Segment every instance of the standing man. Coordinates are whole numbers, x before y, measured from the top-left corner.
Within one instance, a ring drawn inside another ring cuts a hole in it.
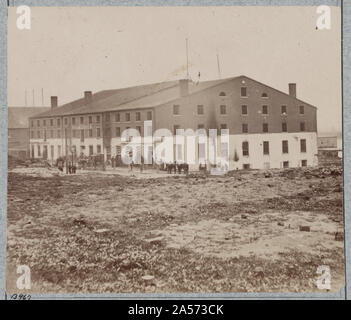
[[[76,164],[74,163],[72,163],[72,173],[75,174],[76,172]]]
[[[132,151],[133,150],[129,151],[129,157],[130,167],[130,171],[133,171],[133,164],[134,166],[133,159],[133,152]]]
[[[140,170],[141,174],[143,172],[144,164],[144,159],[142,155],[141,157]]]

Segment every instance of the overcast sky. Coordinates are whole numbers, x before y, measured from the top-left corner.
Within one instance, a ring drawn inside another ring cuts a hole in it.
[[[44,89],[44,104],[49,105],[51,95],[58,95],[59,105],[81,97],[86,90],[97,91],[184,78],[186,74],[186,52],[185,39],[189,38],[189,55],[190,75],[194,80],[201,71],[201,80],[218,79],[217,52],[219,57],[222,78],[245,75],[283,91],[288,92],[288,82],[297,82],[297,97],[318,107],[318,130],[324,132],[341,130],[342,109],[341,102],[341,45],[340,8],[331,7],[331,30],[316,30],[316,7],[165,7],[160,8],[144,7],[76,7],[48,8],[32,7],[31,30],[19,30],[16,26],[16,8],[9,8],[8,45],[8,106],[25,106],[25,89],[29,106],[33,105],[32,89],[35,90],[35,105],[42,106],[41,90]]]

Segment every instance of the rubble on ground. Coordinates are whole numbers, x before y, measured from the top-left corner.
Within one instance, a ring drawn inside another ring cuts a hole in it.
[[[291,168],[280,171],[279,176],[284,177],[291,179],[298,178],[306,178],[308,179],[313,177],[320,178],[324,178],[328,176],[341,176],[342,174],[342,167],[336,166],[333,166],[329,167],[319,167],[297,168]]]
[[[8,167],[9,169],[18,168],[29,168],[27,167],[34,168],[48,168],[53,167],[48,160],[42,159],[21,159],[8,155]]]
[[[38,166],[40,167],[17,167],[10,170],[8,171],[34,177],[47,177],[62,176],[67,174],[61,171],[57,168],[51,167],[42,167]]]
[[[158,288],[161,292],[205,292],[263,291],[287,291],[293,287],[302,292],[318,291],[314,282],[316,266],[328,264],[334,272],[333,291],[343,286],[343,254],[342,167],[327,167],[266,170],[238,170],[222,176],[189,175],[191,180],[184,175],[151,174],[142,179],[131,177],[131,173],[125,170],[125,175],[110,171],[89,171],[85,174],[69,175],[62,173],[55,167],[18,166],[9,169],[7,202],[8,238],[7,265],[11,267],[25,262],[29,264],[35,277],[32,284],[50,291],[89,292],[146,292],[148,287]],[[57,174],[61,176],[29,176],[27,173]],[[308,226],[311,232],[300,232],[299,226]]]

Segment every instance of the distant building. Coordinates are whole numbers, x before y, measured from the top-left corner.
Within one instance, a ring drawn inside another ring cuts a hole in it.
[[[321,160],[323,159],[342,158],[342,142],[341,137],[336,136],[338,135],[333,136],[327,135],[328,136],[319,135],[317,139],[318,143],[318,155]]]
[[[318,144],[318,149],[333,148],[337,148],[337,136],[322,136],[324,137],[318,136],[318,140],[317,138]]]
[[[285,168],[317,165],[317,130],[316,107],[296,98],[296,84],[289,83],[289,95],[245,76],[238,76],[233,78],[195,83],[189,80],[183,80],[98,92],[94,94],[90,91],[83,92],[85,97],[58,107],[57,97],[52,97],[52,106],[50,110],[30,118],[30,153],[33,158],[43,157],[53,161],[60,156],[69,156],[103,154],[105,159],[120,155],[122,147],[131,141],[121,139],[121,134],[125,128],[133,128],[144,135],[144,124],[152,124],[152,134],[158,129],[165,128],[174,134],[182,129],[203,130],[217,129],[219,133],[224,129],[229,130],[229,141],[222,142],[218,135],[218,147],[216,157],[229,157],[229,169],[240,169]],[[174,160],[187,162],[186,146],[174,139],[173,144],[175,152]],[[207,144],[199,141],[196,150],[196,163],[193,168],[197,168],[209,149]],[[159,142],[154,140],[151,146],[142,149],[144,158],[151,159]],[[229,150],[229,154],[225,154],[225,150]]]
[[[16,157],[23,158],[29,157],[29,118],[37,114],[50,110],[50,107],[8,107],[8,151],[9,155]]]

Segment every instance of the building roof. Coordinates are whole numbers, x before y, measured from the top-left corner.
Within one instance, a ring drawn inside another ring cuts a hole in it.
[[[8,128],[10,129],[29,128],[29,124],[28,120],[29,118],[50,110],[50,107],[8,107]]]
[[[144,95],[139,98],[133,99],[132,100],[124,99],[127,101],[117,104],[114,96],[108,97],[110,98],[100,100],[95,103],[87,105],[79,109],[74,110],[73,114],[83,114],[91,112],[98,112],[113,111],[134,109],[138,109],[149,108],[161,105],[168,102],[173,101],[180,98],[180,93],[179,83],[178,81],[174,82],[171,82],[172,84],[166,87],[158,89],[158,91],[149,93]],[[224,80],[219,80],[202,82],[196,83],[189,81],[188,84],[188,89],[189,95],[206,89],[227,81],[228,79]]]
[[[161,105],[176,100],[180,98],[180,81],[167,81],[169,82],[158,83],[119,89],[101,91],[93,94],[91,102],[87,103],[84,98],[79,99],[61,106],[53,108],[36,116],[36,118],[43,117],[51,117],[67,115],[75,115],[91,113],[98,113],[108,111],[113,111],[135,109],[149,108]],[[291,98],[291,96],[285,93],[245,76],[240,76],[223,79],[199,82],[195,82],[188,80],[188,85],[189,95],[213,87],[240,77],[244,77],[260,84],[264,86],[280,92]],[[296,100],[315,108],[315,107],[299,99],[295,98]]]
[[[243,75],[240,77],[244,77],[261,85],[265,87],[280,93],[283,94],[291,99],[294,99],[298,102],[313,108],[316,109],[317,109],[317,107],[311,104],[296,97],[293,97],[289,94],[285,92],[279,90],[275,88],[263,83]]]
[[[47,111],[34,116],[36,118],[53,117],[67,115],[93,113],[97,113],[106,111],[123,110],[137,108],[147,108],[159,105],[179,98],[179,81],[167,81],[169,82],[158,83],[119,89],[101,91],[93,94],[92,99],[90,103],[86,103],[84,97],[74,101],[55,108],[51,108]],[[189,81],[189,94],[194,93],[219,84],[228,81],[229,79],[217,80],[194,83],[196,82]]]
[[[51,117],[67,115],[87,113],[101,112],[100,106],[108,106],[107,109],[115,107],[123,103],[141,98],[148,95],[153,94],[173,86],[177,85],[178,81],[172,81],[168,82],[160,83],[138,86],[119,89],[99,91],[99,92],[92,94],[92,99],[90,103],[86,103],[84,97],[58,107],[52,108],[48,111],[38,115],[35,117]]]

